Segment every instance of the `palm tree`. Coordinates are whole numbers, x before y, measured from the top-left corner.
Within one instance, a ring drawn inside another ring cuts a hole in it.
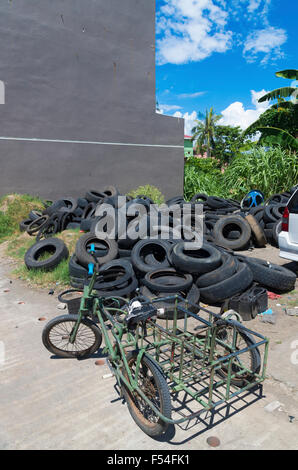
[[[197,150],[201,153],[206,151],[207,157],[211,157],[212,153],[212,149],[214,148],[215,144],[214,138],[216,122],[223,116],[219,115],[215,115],[212,107],[208,113],[207,109],[204,121],[196,120],[196,124],[193,128],[191,132],[192,132],[192,141],[196,140],[196,144]]]

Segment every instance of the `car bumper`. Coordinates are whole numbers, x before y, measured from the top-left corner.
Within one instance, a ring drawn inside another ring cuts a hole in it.
[[[290,241],[288,232],[280,232],[278,239],[279,243],[280,252],[279,256],[290,260],[298,261],[298,244]]]

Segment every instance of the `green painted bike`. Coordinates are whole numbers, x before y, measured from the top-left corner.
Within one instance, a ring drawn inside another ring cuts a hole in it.
[[[191,312],[182,297],[174,296],[149,300],[137,297],[131,301],[118,297],[98,297],[94,286],[98,273],[98,267],[95,263],[94,271],[89,283],[84,289],[77,315],[65,315],[54,318],[45,326],[42,336],[43,345],[53,354],[62,357],[86,358],[97,352],[104,339],[104,347],[102,353],[106,355],[109,366],[115,376],[130,412],[137,425],[147,434],[152,437],[158,437],[165,433],[169,424],[177,424],[199,417],[202,412],[211,411],[221,404],[257,385],[264,381],[268,350],[268,340],[233,320],[225,319],[201,307],[198,315]],[[198,409],[187,414],[181,413],[178,418],[172,419],[172,402],[171,395],[179,396],[183,393],[196,403]],[[156,317],[165,301],[176,304],[170,319],[161,320]]]

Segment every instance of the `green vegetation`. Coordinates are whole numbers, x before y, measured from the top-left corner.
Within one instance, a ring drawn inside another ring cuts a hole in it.
[[[215,145],[215,130],[216,124],[221,117],[221,115],[215,115],[212,107],[208,113],[207,109],[204,121],[196,120],[196,126],[192,130],[192,140],[196,140],[196,152],[203,155],[205,152],[208,158],[212,156]]]
[[[41,199],[27,195],[12,194],[2,197],[0,200],[0,242],[3,241],[9,237],[14,234],[19,233],[19,224],[22,220],[27,219],[30,211],[34,209],[39,210],[45,209]]]
[[[143,185],[145,186],[140,186],[135,189],[130,191],[127,195],[133,197],[131,198],[135,198],[140,195],[149,197],[149,198],[153,200],[155,204],[162,204],[166,201],[165,200],[164,196],[158,188],[152,185]]]
[[[268,197],[272,194],[282,192],[289,189],[298,182],[298,171],[297,158],[295,154],[278,147],[268,149],[263,147],[256,147],[249,152],[243,153],[235,158],[225,172],[223,176],[223,186],[229,188],[233,197],[242,198],[250,189],[258,189],[264,192],[265,196]]]
[[[280,147],[268,148],[257,146],[246,152],[236,155],[223,173],[217,168],[218,162],[214,159],[198,159],[194,158],[185,164],[185,175],[184,196],[187,201],[196,193],[202,193],[223,197],[232,197],[240,200],[252,189],[258,189],[264,192],[265,196],[268,197],[272,194],[285,191],[298,183],[298,171],[297,158],[295,154]]]
[[[276,89],[260,98],[259,102],[278,100],[272,106],[259,116],[258,120],[242,132],[239,127],[223,126],[218,124],[220,116],[214,114],[212,107],[204,119],[196,122],[196,126],[192,129],[193,137],[197,144],[197,152],[202,155],[207,154],[209,158],[197,158],[187,159],[185,166],[184,191],[185,200],[189,200],[193,194],[203,192],[209,195],[242,199],[244,195],[252,189],[262,190],[267,197],[274,193],[286,191],[298,183],[298,168],[296,155],[298,147],[298,102],[297,98],[298,88],[292,85],[287,87]],[[291,69],[277,72],[275,76],[293,80],[298,80],[298,70]],[[258,141],[254,138],[260,134]]]
[[[195,193],[204,193],[217,196],[228,197],[228,192],[223,189],[223,176],[219,167],[219,162],[212,158],[206,158],[202,159],[193,157],[194,158],[188,158],[185,164],[184,194],[185,200],[189,201]]]
[[[63,260],[56,268],[51,271],[37,270],[28,270],[24,263],[24,256],[26,252],[35,242],[35,238],[31,237],[26,233],[19,235],[15,235],[7,242],[7,246],[5,251],[6,255],[14,259],[17,264],[12,274],[18,278],[27,281],[32,285],[40,287],[50,287],[55,285],[59,282],[59,286],[68,286],[70,282],[68,264],[70,260]],[[81,235],[78,229],[74,230],[66,230],[61,233],[56,235],[58,238],[62,239],[68,248],[70,255],[71,256],[75,249],[76,242]],[[45,254],[45,258],[50,255]]]
[[[259,119],[246,129],[244,133],[245,136],[254,135],[259,131],[261,134],[259,140],[259,145],[280,146],[286,149],[297,151],[298,147],[298,108],[297,95],[298,87],[288,86],[271,91],[259,99],[259,102],[275,100],[278,101],[262,114]],[[285,70],[277,73],[275,76],[294,80],[298,80],[298,70]],[[291,98],[287,101],[285,98]]]

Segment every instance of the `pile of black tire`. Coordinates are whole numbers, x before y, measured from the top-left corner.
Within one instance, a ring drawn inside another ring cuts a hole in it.
[[[278,236],[281,231],[282,222],[282,218],[285,208],[288,203],[290,198],[297,188],[298,187],[293,187],[290,191],[279,194],[276,194],[272,196],[265,202],[264,206],[260,206],[250,209],[249,214],[251,214],[257,222],[259,226],[263,231],[266,238],[269,243],[274,246],[278,246]]]
[[[247,249],[251,247],[264,247],[268,243],[274,246],[278,246],[278,235],[281,230],[283,212],[290,198],[297,188],[297,185],[289,191],[273,195],[262,205],[250,208],[243,208],[240,203],[232,199],[225,199],[217,197],[209,197],[205,194],[197,194],[191,199],[191,204],[202,203],[204,212],[204,231],[207,240],[223,247],[237,251]]]
[[[188,302],[199,306],[200,301],[209,305],[222,306],[227,300],[245,292],[254,285],[259,285],[276,292],[287,292],[295,287],[296,275],[287,269],[258,259],[245,257],[207,242],[199,249],[189,250],[184,241],[150,239],[140,240],[134,245],[129,256],[119,258],[118,242],[99,238],[94,234],[90,233],[82,236],[77,244],[75,253],[71,258],[69,266],[73,287],[82,289],[88,277],[88,264],[95,261],[88,252],[92,243],[95,247],[95,255],[101,266],[95,287],[99,296],[127,296],[132,299],[136,292],[150,299],[158,297],[170,297],[177,293],[184,298],[181,305],[194,311]],[[169,317],[173,313],[174,305],[172,299],[162,302],[163,312],[158,312],[161,318]]]
[[[118,190],[111,185],[100,191],[88,191],[83,199],[64,198],[47,205],[41,214],[32,210],[28,220],[22,222],[20,228],[37,237],[36,243],[25,254],[25,263],[29,269],[38,268],[51,269],[63,259],[68,258],[68,251],[63,242],[52,236],[60,231],[70,228],[78,228],[86,233],[80,237],[76,245],[75,253],[70,257],[69,268],[71,284],[75,289],[82,289],[90,277],[88,265],[95,261],[89,252],[93,244],[100,269],[95,288],[100,296],[118,296],[132,298],[136,292],[149,298],[158,297],[170,297],[178,293],[184,299],[183,306],[190,302],[198,306],[200,301],[210,305],[223,305],[227,300],[245,292],[256,284],[277,292],[285,292],[294,289],[296,277],[291,271],[258,259],[240,256],[234,252],[253,246],[264,246],[274,231],[273,226],[279,222],[285,205],[292,192],[272,196],[263,206],[245,210],[241,209],[240,203],[232,199],[227,199],[197,194],[187,203],[181,195],[166,201],[168,207],[188,205],[191,226],[195,226],[196,204],[203,204],[204,220],[204,243],[201,249],[186,250],[185,243],[188,239],[186,231],[182,231],[181,238],[176,240],[171,221],[166,240],[162,224],[156,226],[152,232],[150,213],[152,200],[142,194],[133,199],[123,195],[122,202],[126,208],[125,239],[117,232],[115,239],[108,239],[105,233],[94,232],[99,219],[96,215],[96,209],[105,202],[114,207],[116,216],[123,207],[119,207]],[[145,208],[145,234],[139,230],[138,238],[130,236],[139,220],[132,209],[135,203],[140,204]],[[158,312],[161,317],[170,316],[174,308],[173,301],[169,299],[162,304],[165,312]],[[53,250],[53,257],[43,261],[39,259],[41,254],[49,248]],[[159,221],[161,215],[157,207],[155,215]]]

